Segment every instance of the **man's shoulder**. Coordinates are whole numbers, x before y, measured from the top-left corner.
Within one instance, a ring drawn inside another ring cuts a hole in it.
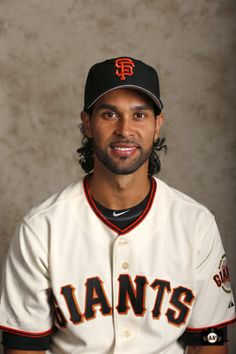
[[[178,208],[179,207],[180,209],[193,210],[212,216],[212,214],[210,210],[204,205],[188,195],[182,192],[167,184],[167,183],[160,179],[155,177],[155,179],[157,183],[157,198],[159,197],[158,196],[164,199]]]
[[[72,206],[74,202],[79,200],[83,194],[83,179],[80,179],[75,182],[65,187],[59,192],[52,195],[39,204],[33,207],[24,217],[24,222],[28,222],[38,216],[42,215],[46,216],[51,214],[55,214],[56,210],[61,210],[67,208],[71,204]]]

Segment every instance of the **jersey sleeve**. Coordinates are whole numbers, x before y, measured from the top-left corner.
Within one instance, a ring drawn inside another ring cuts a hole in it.
[[[220,327],[235,321],[235,305],[230,282],[226,256],[218,229],[214,217],[211,215],[204,232],[201,232],[197,241],[197,250],[196,255],[194,285],[196,297],[187,331],[197,331],[212,327]]]
[[[17,228],[13,236],[3,272],[0,294],[0,329],[6,332],[35,338],[49,335],[53,330],[53,306],[51,306],[51,299],[50,280],[48,266],[48,257],[46,249],[36,234],[26,222],[22,222]]]

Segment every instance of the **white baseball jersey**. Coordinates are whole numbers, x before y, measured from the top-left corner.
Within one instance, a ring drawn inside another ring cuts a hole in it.
[[[146,208],[138,219],[123,231],[106,220],[101,214],[92,200],[86,178],[47,200],[28,214],[16,230],[7,258],[0,299],[0,329],[37,338],[53,331],[51,349],[46,353],[61,354],[158,354],[177,354],[185,352],[177,340],[186,329],[195,330],[230,323],[235,319],[234,305],[225,254],[214,218],[205,207],[156,178],[152,179],[150,197]]]

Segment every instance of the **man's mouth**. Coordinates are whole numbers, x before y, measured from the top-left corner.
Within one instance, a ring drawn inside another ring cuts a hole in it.
[[[122,156],[128,157],[132,155],[139,149],[139,145],[138,145],[134,143],[112,143],[110,146],[111,149],[113,154],[120,157],[124,157]]]

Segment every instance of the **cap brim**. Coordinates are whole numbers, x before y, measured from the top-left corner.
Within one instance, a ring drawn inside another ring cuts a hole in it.
[[[163,109],[163,105],[161,101],[154,95],[149,91],[141,87],[134,85],[126,84],[128,85],[125,85],[117,86],[108,90],[104,92],[100,95],[91,103],[86,107],[85,108],[85,109],[89,109],[91,107],[103,96],[109,92],[113,91],[117,89],[124,88],[129,88],[140,91],[144,93],[151,98],[159,109],[161,110]]]

